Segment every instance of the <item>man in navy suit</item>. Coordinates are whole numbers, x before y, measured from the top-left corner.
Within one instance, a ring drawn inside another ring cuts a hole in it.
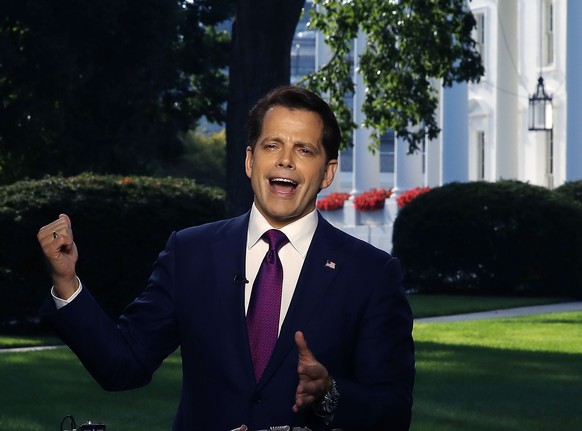
[[[253,431],[284,425],[320,430],[408,430],[411,422],[412,394],[415,371],[411,311],[402,288],[400,264],[396,258],[331,226],[315,209],[317,193],[332,183],[337,167],[340,132],[334,114],[322,99],[307,90],[291,86],[276,88],[257,103],[248,116],[249,142],[244,165],[255,195],[251,211],[239,217],[190,228],[172,234],[156,262],[145,291],[129,305],[117,321],[111,321],[93,299],[75,272],[77,252],[70,220],[65,214],[39,230],[38,239],[52,271],[53,293],[41,308],[42,314],[77,355],[91,374],[107,390],[122,390],[146,385],[163,360],[180,346],[184,375],[181,398],[173,427],[174,431],[199,430],[228,431],[239,427]],[[283,269],[282,291],[277,342],[261,377],[255,376],[245,321],[255,278],[268,247],[261,235],[272,228],[283,232],[289,240],[278,253]]]

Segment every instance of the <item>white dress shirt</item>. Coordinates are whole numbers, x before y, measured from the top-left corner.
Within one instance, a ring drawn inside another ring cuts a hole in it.
[[[292,299],[303,264],[318,223],[318,212],[314,210],[300,219],[285,226],[279,230],[285,234],[290,241],[279,250],[279,255],[283,269],[283,280],[282,295],[279,325],[280,330]],[[263,260],[268,250],[268,243],[260,238],[266,231],[273,228],[253,204],[251,211],[247,236],[246,266],[245,271],[248,282],[245,288],[245,313],[248,309],[253,284]]]

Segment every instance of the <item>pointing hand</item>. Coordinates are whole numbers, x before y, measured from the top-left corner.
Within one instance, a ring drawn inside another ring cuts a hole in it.
[[[319,400],[328,392],[332,386],[331,379],[326,368],[317,360],[309,349],[306,341],[302,332],[299,331],[295,333],[295,340],[299,353],[298,367],[297,370],[299,378],[299,383],[296,392],[296,400],[292,411],[297,412],[302,408]]]

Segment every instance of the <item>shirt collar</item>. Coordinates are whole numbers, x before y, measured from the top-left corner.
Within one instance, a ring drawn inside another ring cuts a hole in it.
[[[318,223],[318,214],[315,209],[303,217],[287,225],[280,229],[288,238],[291,245],[305,258]],[[253,203],[250,214],[249,224],[247,238],[247,249],[251,249],[259,240],[266,231],[273,228]]]

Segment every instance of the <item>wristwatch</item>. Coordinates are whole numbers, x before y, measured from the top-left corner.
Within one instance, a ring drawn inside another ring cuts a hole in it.
[[[332,385],[330,389],[318,403],[314,410],[318,415],[322,417],[332,415],[335,411],[338,405],[339,399],[339,392],[335,381],[333,378],[331,379]]]

